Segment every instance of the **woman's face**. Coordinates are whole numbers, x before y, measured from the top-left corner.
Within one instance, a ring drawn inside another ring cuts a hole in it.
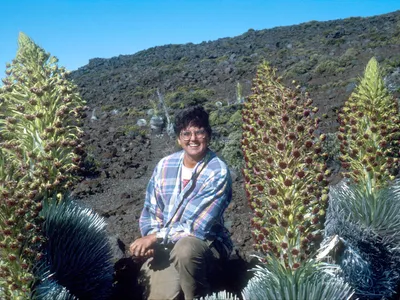
[[[206,154],[209,140],[209,136],[205,129],[195,126],[190,126],[190,125],[181,131],[178,138],[178,142],[185,152],[186,155],[197,162],[201,160]]]

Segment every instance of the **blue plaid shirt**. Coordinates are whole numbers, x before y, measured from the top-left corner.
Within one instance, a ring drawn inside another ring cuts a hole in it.
[[[232,196],[231,177],[227,165],[209,149],[206,156],[194,166],[191,181],[183,188],[181,177],[184,151],[177,152],[162,159],[157,165],[147,187],[144,207],[139,222],[142,237],[157,232],[164,237],[164,243],[170,242],[174,243],[183,237],[191,235],[203,240],[211,240],[218,239],[225,245],[229,253],[232,251],[232,243],[227,230],[224,226],[223,214],[231,200]]]

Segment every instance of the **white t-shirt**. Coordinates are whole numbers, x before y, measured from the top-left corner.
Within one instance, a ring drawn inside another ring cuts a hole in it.
[[[193,168],[189,168],[185,166],[182,163],[182,168],[181,177],[183,189],[185,187],[190,180],[192,176],[192,174]]]

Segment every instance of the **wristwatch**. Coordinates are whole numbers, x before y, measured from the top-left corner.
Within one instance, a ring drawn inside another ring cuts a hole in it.
[[[163,242],[164,238],[165,237],[163,233],[159,232],[156,232],[156,235],[157,243],[161,244]]]

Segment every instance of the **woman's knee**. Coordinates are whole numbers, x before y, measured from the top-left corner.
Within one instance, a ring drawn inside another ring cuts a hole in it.
[[[172,250],[172,256],[177,259],[182,260],[188,259],[189,260],[198,257],[203,257],[208,248],[207,242],[201,240],[195,237],[189,236],[191,237],[185,237],[181,239],[177,242]]]

